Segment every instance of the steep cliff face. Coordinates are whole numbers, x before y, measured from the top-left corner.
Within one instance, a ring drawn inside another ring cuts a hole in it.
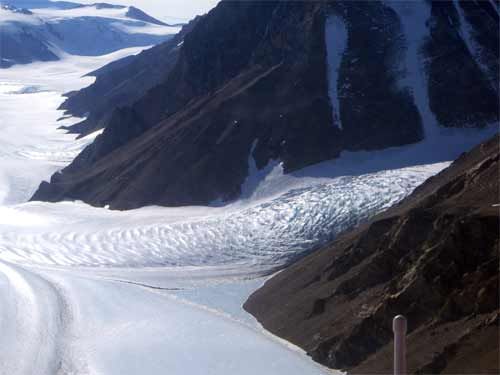
[[[32,34],[25,32],[21,33],[7,32],[5,29],[9,26],[6,21],[10,18],[16,20],[29,20],[33,14],[29,10],[25,9],[18,9],[14,7],[1,4],[0,7],[0,68],[7,68],[17,63],[26,64],[34,60],[43,61],[56,61],[58,58],[41,39],[37,34]]]
[[[339,237],[334,243],[300,261],[271,279],[245,303],[245,308],[259,319],[268,330],[306,349],[315,360],[333,368],[349,369],[349,373],[390,373],[392,369],[392,342],[391,319],[398,314],[406,315],[409,321],[408,354],[410,373],[495,373],[499,372],[498,349],[498,331],[499,303],[498,297],[499,227],[499,137],[497,136],[459,159],[443,172],[429,180],[401,203],[368,223]]]
[[[425,64],[429,77],[429,95],[430,107],[440,124],[448,127],[473,126],[483,126],[498,119],[498,77],[499,41],[498,33],[490,32],[498,27],[498,8],[494,10],[490,2],[476,1],[463,1],[447,2],[437,1],[432,3],[430,23],[430,38],[424,43],[423,48],[428,60]]]
[[[461,2],[397,2],[275,2],[224,1],[198,22],[185,36],[174,66],[166,65],[167,77],[128,108],[129,116],[123,116],[123,110],[117,110],[105,121],[113,124],[69,167],[41,186],[34,198],[43,200],[80,199],[95,205],[110,204],[112,208],[132,208],[150,204],[175,205],[204,204],[217,199],[230,200],[238,197],[241,185],[248,173],[248,160],[250,152],[261,169],[271,160],[282,160],[286,172],[338,156],[342,150],[370,150],[410,144],[431,136],[445,127],[482,127],[498,122],[498,92],[494,83],[498,52],[493,41],[498,40],[498,9],[491,4],[466,5]]]

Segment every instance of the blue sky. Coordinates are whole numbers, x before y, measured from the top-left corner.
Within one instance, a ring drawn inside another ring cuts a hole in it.
[[[84,3],[106,2],[124,5],[133,5],[143,10],[152,16],[168,22],[176,18],[188,20],[199,14],[204,14],[216,5],[220,0],[71,0],[75,2]]]

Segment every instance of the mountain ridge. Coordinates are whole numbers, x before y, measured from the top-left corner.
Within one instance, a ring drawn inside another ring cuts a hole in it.
[[[70,115],[78,117],[87,117],[84,121],[63,129],[67,130],[71,133],[77,134],[81,137],[107,126],[115,109],[129,105],[140,99],[147,91],[155,86],[157,82],[163,80],[173,68],[178,58],[184,36],[191,30],[198,21],[198,17],[182,27],[181,31],[166,42],[144,51],[137,55],[128,57],[111,63],[87,75],[96,77],[95,82],[90,86],[79,91],[66,94],[67,99],[61,104],[60,109],[65,111],[65,115]]]
[[[342,151],[368,151],[416,143],[450,128],[482,128],[498,125],[498,93],[494,89],[494,72],[498,65],[498,50],[491,41],[498,40],[498,23],[479,6],[464,6],[463,2],[412,2],[405,5],[395,2],[293,2],[223,2],[201,19],[185,37],[176,63],[166,78],[127,109],[117,110],[111,126],[66,169],[49,183],[43,183],[34,198],[43,200],[80,199],[97,206],[108,205],[112,208],[125,209],[154,204],[165,205],[190,205],[237,199],[248,170],[248,156],[251,151],[259,169],[273,160],[281,160],[287,173],[315,163],[338,157]],[[331,68],[330,57],[338,53],[336,39],[328,39],[327,22],[331,17],[346,27],[348,38],[338,71]],[[408,22],[416,22],[419,30],[418,38],[407,31]],[[467,33],[462,32],[461,13],[467,21]],[[473,42],[482,49],[471,51],[467,46]],[[338,91],[331,90],[332,76]],[[485,22],[474,28],[478,18]],[[485,70],[484,60],[491,69]]]
[[[110,53],[122,48],[153,45],[169,39],[170,35],[178,31],[178,26],[173,27],[155,19],[137,8],[100,3],[90,4],[41,2],[36,8],[18,8],[8,2],[0,8],[0,37],[2,42],[0,48],[0,68],[8,68],[17,64],[26,64],[36,61],[54,61],[63,58],[66,54],[75,55],[101,55]],[[26,2],[20,5],[36,5]]]

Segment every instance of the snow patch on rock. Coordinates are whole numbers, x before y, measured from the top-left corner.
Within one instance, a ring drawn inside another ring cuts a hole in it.
[[[347,47],[348,39],[348,31],[344,20],[340,17],[336,15],[332,15],[327,18],[325,26],[325,39],[327,52],[329,95],[333,111],[333,123],[337,125],[339,129],[342,129],[342,125],[340,113],[339,86],[339,73],[344,53]]]
[[[490,76],[488,66],[483,62],[482,55],[482,48],[477,42],[473,34],[473,29],[467,20],[463,9],[460,4],[458,0],[455,0],[454,3],[456,9],[459,16],[460,30],[460,34],[467,47],[468,50],[471,55],[478,64],[479,67],[485,75],[486,77]],[[498,93],[498,88],[495,82],[490,80],[491,86]],[[496,6],[495,8],[497,11],[498,9]]]
[[[439,124],[434,114],[430,108],[430,102],[428,94],[428,78],[424,68],[424,59],[421,51],[426,40],[430,35],[430,31],[427,25],[431,15],[430,5],[426,2],[422,1],[416,1],[406,2],[397,0],[386,2],[398,15],[401,22],[406,41],[406,55],[405,59],[406,71],[406,75],[400,82],[401,85],[408,88],[411,92],[414,98],[417,107],[421,116],[424,129],[425,137],[430,138],[434,137],[439,130]]]

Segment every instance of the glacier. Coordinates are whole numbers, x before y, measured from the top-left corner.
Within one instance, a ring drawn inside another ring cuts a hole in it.
[[[89,206],[81,202],[44,203],[28,201],[40,182],[68,164],[97,134],[78,140],[57,128],[70,125],[82,119],[66,117],[57,109],[64,99],[63,94],[90,85],[94,78],[84,75],[120,57],[138,53],[143,48],[130,48],[105,55],[81,57],[67,55],[58,61],[15,66],[0,73],[0,331],[0,373],[12,375],[37,374],[253,374],[331,374],[337,372],[321,368],[296,347],[265,332],[254,319],[243,311],[242,304],[271,274],[333,238],[341,231],[364,220],[398,202],[424,181],[444,168],[461,153],[492,134],[496,129],[433,129],[422,143],[373,152],[343,152],[340,158],[285,175],[280,162],[274,161],[260,171],[249,154],[250,175],[244,185],[242,199],[223,205],[219,203],[206,207],[149,207],[123,212]]]

